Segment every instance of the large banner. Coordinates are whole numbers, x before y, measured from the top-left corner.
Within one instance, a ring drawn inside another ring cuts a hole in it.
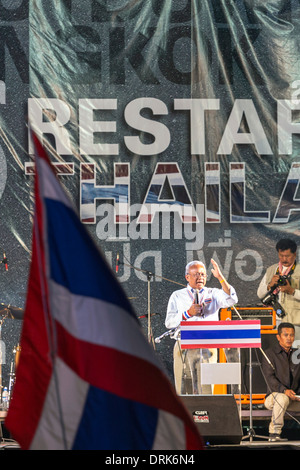
[[[30,126],[42,137],[58,174],[78,209],[81,219],[113,268],[124,288],[145,328],[145,333],[157,337],[165,331],[164,322],[168,299],[172,291],[185,285],[184,271],[186,263],[194,259],[204,260],[208,270],[207,285],[216,286],[216,281],[210,274],[210,259],[214,258],[231,284],[237,289],[240,307],[258,304],[257,288],[266,267],[277,260],[275,245],[281,237],[290,237],[298,243],[300,199],[298,192],[300,173],[300,115],[300,7],[298,1],[202,0],[20,0],[16,2],[0,0],[0,223],[1,231],[0,250],[8,260],[8,272],[2,262],[0,276],[1,303],[24,308],[30,258],[33,202],[32,194],[34,169],[33,152],[28,134]],[[171,343],[167,340],[155,345],[170,371],[172,362]],[[78,269],[85,271],[86,266],[78,264]]]

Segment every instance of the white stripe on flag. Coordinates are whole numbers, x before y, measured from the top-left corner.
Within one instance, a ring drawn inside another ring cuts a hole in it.
[[[159,410],[159,415],[156,433],[155,438],[153,445],[152,450],[182,450],[186,449],[185,433],[184,424],[182,420],[171,414],[161,410]]]
[[[51,170],[49,166],[45,161],[41,159],[36,159],[36,165],[39,165],[39,168],[43,174],[43,175],[39,180],[42,185],[41,192],[42,196],[49,199],[56,200],[62,203],[76,211],[75,207],[72,201],[66,194],[64,190],[61,186],[57,184],[56,177]]]
[[[205,344],[229,344],[227,343],[234,344],[257,344],[261,342],[260,339],[256,338],[241,338],[233,339],[229,338],[226,338],[222,339],[205,339],[199,340],[195,339],[189,340],[182,340],[182,344],[184,345],[195,344],[200,344],[198,345]]]
[[[57,357],[55,363],[57,377],[59,386],[59,392],[63,414],[62,416],[63,420],[67,449],[71,449],[73,444],[76,432],[77,432],[89,388],[89,384],[81,379],[62,361]],[[41,449],[50,450],[65,450],[62,432],[61,417],[59,413],[60,407],[58,406],[56,385],[54,379],[54,374],[52,377],[45,400],[43,410],[38,427],[30,447],[31,450],[37,450]]]
[[[219,325],[213,326],[215,325],[203,325],[200,322],[196,325],[189,325],[188,321],[186,325],[181,325],[181,330],[197,330],[201,329],[201,331],[210,331],[215,330],[213,331],[240,330],[251,330],[256,329],[260,330],[261,326],[260,324],[255,324],[247,325],[243,324],[239,325],[233,325],[229,326]]]
[[[69,290],[50,279],[51,306],[51,310],[54,317],[71,335],[80,340],[107,347],[138,357],[152,363],[157,367],[160,367],[160,363],[154,355],[151,348],[145,347],[145,338],[138,321],[127,312],[116,305],[98,299],[71,294]]]

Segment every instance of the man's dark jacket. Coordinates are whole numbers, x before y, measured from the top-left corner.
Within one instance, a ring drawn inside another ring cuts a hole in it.
[[[278,392],[282,393],[287,389],[295,390],[296,394],[300,394],[300,349],[292,349],[288,355],[278,342],[275,346],[265,351],[265,353],[273,366],[270,365],[264,356],[262,356],[262,368],[264,377],[266,381],[268,391],[267,394],[274,392]]]

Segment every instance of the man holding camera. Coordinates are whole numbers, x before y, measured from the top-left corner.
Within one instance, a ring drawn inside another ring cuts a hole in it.
[[[279,322],[284,316],[284,321],[294,324],[295,330],[295,340],[300,340],[300,264],[296,263],[297,251],[297,246],[294,241],[287,239],[281,239],[276,245],[276,249],[278,253],[279,262],[267,268],[266,272],[260,283],[257,293],[258,297],[264,302],[264,298],[270,293],[282,307],[283,311],[283,315],[279,318]]]

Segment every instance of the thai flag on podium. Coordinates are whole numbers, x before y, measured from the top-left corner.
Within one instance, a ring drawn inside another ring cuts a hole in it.
[[[181,322],[181,349],[187,349],[210,348],[261,348],[261,324],[260,320],[237,320],[229,321],[225,321],[207,321],[195,322],[191,321],[187,322]]]
[[[202,440],[194,423],[173,388],[145,337],[137,318],[112,271],[91,240],[62,187],[57,180],[47,156],[38,139],[33,135],[36,153],[35,204],[32,256],[21,340],[21,351],[13,394],[5,424],[22,449],[100,449],[109,450],[202,449]]]

